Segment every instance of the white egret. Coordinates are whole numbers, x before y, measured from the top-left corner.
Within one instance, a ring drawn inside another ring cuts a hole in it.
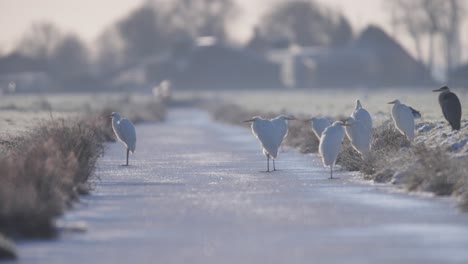
[[[136,133],[135,128],[132,122],[127,119],[122,118],[118,113],[114,112],[111,114],[112,120],[112,127],[114,132],[116,136],[125,146],[127,151],[126,154],[126,166],[128,166],[129,152],[134,153],[136,145]]]
[[[251,119],[242,122],[251,122],[252,124],[251,126],[252,132],[259,141],[261,145],[264,154],[267,158],[267,172],[270,172],[269,165],[269,159],[276,159],[278,152],[279,145],[278,144],[278,135],[279,133],[274,123],[270,120],[257,116],[256,116]]]
[[[368,111],[363,108],[359,100],[357,100],[355,109],[351,115],[345,122],[350,125],[345,127],[346,134],[352,145],[355,150],[361,154],[362,156],[369,152],[371,148],[372,134],[372,120],[371,116]]]
[[[406,136],[409,141],[413,141],[415,134],[415,128],[414,117],[412,111],[409,107],[401,103],[398,99],[388,103],[389,104],[393,104],[392,111],[392,118],[397,129],[401,133]]]
[[[289,121],[294,120],[298,120],[292,115],[287,115],[289,116],[281,115],[271,120],[275,126],[276,127],[277,135],[277,143],[280,147],[283,141],[286,137],[287,137],[289,129]],[[273,159],[273,163],[274,165],[274,161]]]
[[[330,121],[328,118],[324,118],[315,117],[311,118],[304,121],[310,121],[311,123],[312,129],[317,138],[320,139],[323,132],[327,127],[331,125]]]
[[[172,93],[172,85],[170,81],[168,80],[163,80],[159,85],[154,87],[152,91],[153,95],[154,96],[162,100],[163,101],[168,101],[171,99]]]
[[[336,161],[345,132],[344,131],[343,126],[349,126],[342,121],[336,121],[330,126],[325,129],[322,134],[320,140],[319,148],[319,152],[322,158],[323,165],[330,168],[330,179],[333,179],[333,167]]]
[[[462,110],[460,101],[455,93],[451,92],[447,86],[444,86],[438,89],[432,91],[435,92],[440,92],[438,100],[442,110],[444,116],[451,126],[453,130],[460,130],[461,124],[461,120]]]

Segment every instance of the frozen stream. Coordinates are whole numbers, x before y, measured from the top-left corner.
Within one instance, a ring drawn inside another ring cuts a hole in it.
[[[281,153],[276,167],[283,170],[265,174],[265,160],[255,139],[247,129],[212,122],[206,113],[193,109],[175,109],[170,111],[167,122],[158,124],[145,124],[137,127],[137,153],[131,157],[131,167],[119,166],[124,162],[125,152],[120,144],[110,144],[105,156],[100,160],[97,172],[100,179],[91,195],[83,198],[75,210],[68,212],[62,221],[87,223],[87,233],[64,233],[56,240],[19,242],[20,263],[205,263],[357,263],[468,263],[468,214],[459,213],[453,200],[428,198],[392,192],[392,187],[357,183],[348,172],[336,172],[337,180],[328,180],[328,170],[324,169],[316,155],[301,155],[292,150]]]

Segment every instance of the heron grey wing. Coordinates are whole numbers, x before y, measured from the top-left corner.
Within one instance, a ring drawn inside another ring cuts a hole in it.
[[[450,124],[454,129],[460,129],[460,123],[462,111],[461,106],[461,104],[458,98],[455,94],[450,92],[451,93],[442,93],[439,97],[439,102],[441,106],[443,114],[445,118]]]

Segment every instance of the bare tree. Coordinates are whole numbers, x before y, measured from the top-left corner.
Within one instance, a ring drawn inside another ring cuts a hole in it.
[[[303,46],[319,46],[342,45],[350,41],[352,37],[352,30],[350,24],[344,16],[338,13],[320,5],[312,0],[299,0],[284,2],[274,6],[266,13],[261,21],[260,27],[266,37],[271,40],[285,38]]]
[[[392,15],[391,20],[393,25],[404,29],[413,40],[415,47],[417,59],[426,64],[428,68],[432,71],[434,66],[437,39],[441,39],[442,44],[439,54],[443,54],[447,73],[452,69],[459,65],[461,56],[461,39],[460,34],[463,21],[465,18],[465,13],[466,3],[462,0],[391,0],[388,4],[392,10]],[[427,45],[428,53],[426,61],[422,52],[424,44]]]
[[[145,3],[144,5],[136,9],[125,18],[117,23],[116,28],[124,44],[124,49],[127,60],[131,60],[140,59],[154,54],[167,48],[166,39],[164,35],[164,28],[160,15],[153,6]]]
[[[175,30],[184,31],[194,38],[201,36],[212,36],[222,41],[226,39],[226,24],[234,19],[238,12],[238,8],[236,2],[232,0],[176,0],[171,5],[169,9],[170,16],[168,16],[170,23]]]
[[[465,15],[465,3],[461,0],[451,0],[447,1],[444,1],[447,16],[442,17],[443,21],[441,27],[441,32],[443,37],[444,43],[444,48],[445,58],[446,62],[447,74],[456,67],[460,65],[461,57],[461,29]]]
[[[416,59],[421,62],[424,62],[423,51],[423,40],[426,30],[426,15],[421,7],[422,1],[418,0],[394,0],[392,1],[386,2],[392,10],[392,23],[395,27],[399,28],[403,28],[406,32],[411,38],[413,42],[416,53]]]
[[[125,48],[125,44],[118,32],[116,27],[112,26],[105,30],[98,38],[96,42],[97,50],[96,59],[96,64],[99,74],[103,74],[109,72],[122,66],[124,62],[125,58],[124,54]]]
[[[89,55],[86,46],[75,34],[69,34],[64,36],[53,51],[49,60],[50,60],[51,70],[56,78],[63,82],[67,82],[79,76],[82,76],[89,73],[88,71],[89,67]]]
[[[61,31],[54,24],[47,22],[41,22],[39,23],[34,23],[28,31],[24,35],[20,41],[17,46],[17,51],[23,54],[37,59],[46,60],[50,57],[63,37]]]

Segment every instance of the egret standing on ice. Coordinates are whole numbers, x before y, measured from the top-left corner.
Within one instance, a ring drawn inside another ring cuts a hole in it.
[[[242,122],[251,122],[252,124],[251,126],[252,132],[255,136],[260,142],[263,150],[263,154],[267,157],[267,172],[269,172],[269,162],[270,158],[273,159],[273,165],[278,153],[279,144],[278,146],[278,129],[272,121],[258,116],[256,116],[251,119]]]
[[[438,89],[432,91],[435,92],[441,92],[438,99],[444,116],[451,126],[453,130],[460,130],[461,123],[461,119],[462,111],[460,102],[457,96],[453,92],[452,93],[446,85]]]
[[[320,140],[321,136],[323,132],[327,127],[331,125],[331,124],[328,118],[324,118],[314,117],[310,119],[305,120],[311,122],[312,129],[317,138]]]
[[[409,107],[401,103],[398,99],[388,103],[389,104],[394,104],[392,108],[392,118],[397,129],[401,133],[407,137],[410,142],[414,140],[415,134],[415,128],[414,117],[412,111]]]
[[[276,127],[277,135],[277,143],[280,147],[283,141],[286,137],[287,137],[289,129],[289,125],[288,121],[293,120],[297,120],[294,116],[290,115],[286,116],[285,115],[281,115],[271,120],[275,126]],[[274,165],[274,161],[273,159],[273,163]]]
[[[344,137],[344,131],[343,126],[349,126],[342,121],[336,121],[330,126],[325,129],[322,134],[320,140],[319,148],[319,152],[322,158],[323,165],[330,168],[330,179],[333,179],[333,167],[337,159],[341,144]]]
[[[348,137],[354,149],[362,155],[362,156],[369,152],[371,148],[372,132],[372,119],[368,111],[363,108],[359,100],[357,100],[355,109],[351,115],[346,121],[346,123],[351,125],[345,128],[347,137]]]
[[[112,127],[114,132],[116,136],[125,146],[127,151],[126,154],[126,166],[128,166],[129,154],[130,151],[134,153],[136,145],[136,135],[135,128],[131,121],[127,120],[129,119],[122,118],[118,113],[114,112],[111,114],[112,120]]]

